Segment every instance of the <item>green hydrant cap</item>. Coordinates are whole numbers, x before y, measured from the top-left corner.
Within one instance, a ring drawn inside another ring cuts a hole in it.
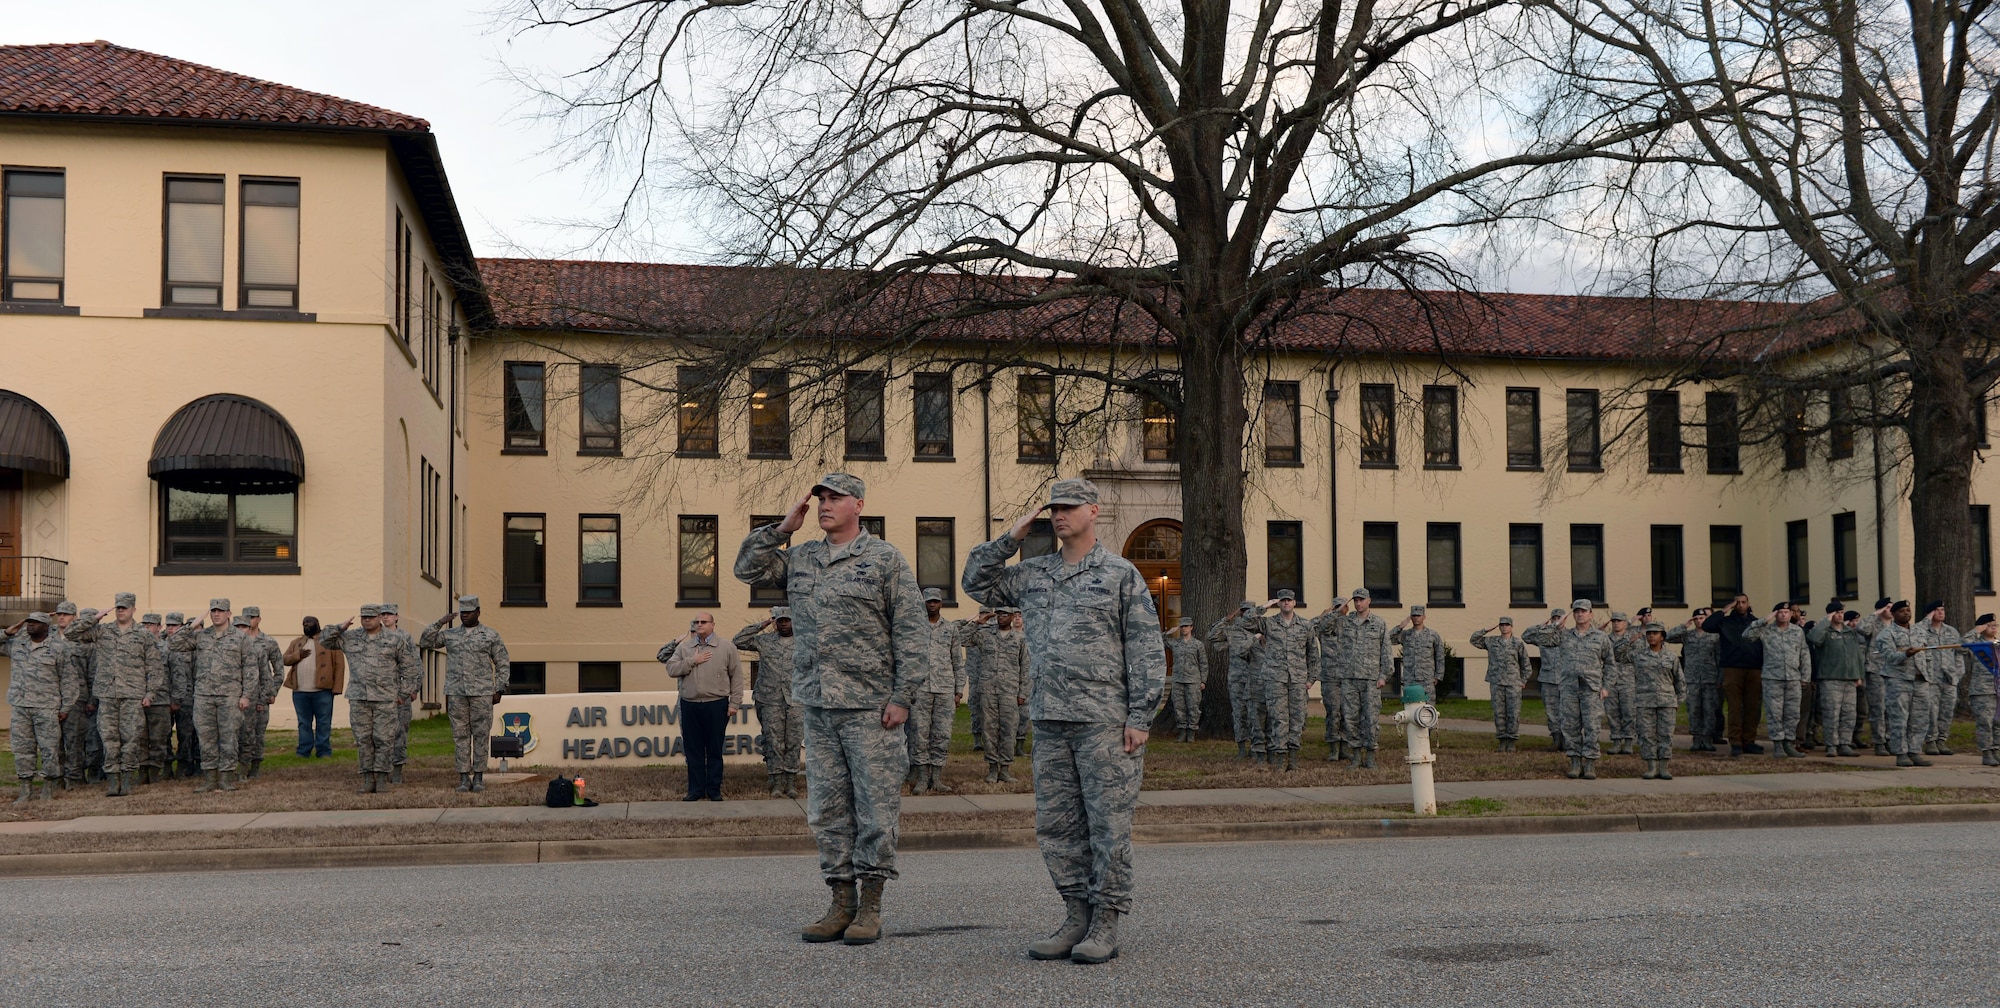
[[[1427,701],[1427,694],[1423,687],[1418,684],[1413,683],[1404,685],[1401,698],[1404,703],[1422,703]]]

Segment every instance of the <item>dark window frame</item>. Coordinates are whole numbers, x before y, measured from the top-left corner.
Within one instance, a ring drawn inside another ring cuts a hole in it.
[[[622,372],[617,364],[580,364],[578,370],[579,377],[578,418],[578,454],[593,456],[618,456],[622,454]],[[594,422],[592,404],[593,391],[602,396],[607,388],[610,410],[608,430],[602,429],[593,430]]]
[[[1364,522],[1362,530],[1363,548],[1363,580],[1371,595],[1371,604],[1400,604],[1400,555],[1398,522]],[[1388,546],[1389,576],[1386,583],[1369,584],[1367,546],[1371,542],[1386,542]]]
[[[231,574],[299,574],[298,491],[296,485],[280,489],[281,494],[291,498],[291,535],[280,535],[241,532],[238,520],[238,497],[279,495],[250,491],[278,489],[273,487],[248,484],[232,486],[188,488],[176,487],[161,483],[158,497],[160,552],[155,575]],[[227,499],[221,535],[174,534],[171,519],[171,496],[175,493],[219,494]],[[222,547],[221,557],[213,559],[175,555],[175,545],[192,543],[216,543]],[[271,544],[288,552],[287,556],[268,559],[243,559],[241,546],[252,543]]]
[[[1570,591],[1572,599],[1585,598],[1600,606],[1608,604],[1606,542],[1605,525],[1592,523],[1574,523],[1569,525],[1570,573]],[[1579,548],[1593,545],[1595,549],[1595,569],[1592,575],[1595,583],[1579,580],[1577,574]]]
[[[1741,473],[1741,427],[1739,398],[1734,392],[1712,391],[1705,395],[1704,411],[1706,470],[1709,474],[1733,475]]]
[[[1806,416],[1810,403],[1805,393],[1798,391],[1788,391],[1780,396],[1781,424],[1780,437],[1782,457],[1782,468],[1787,471],[1803,469],[1807,464],[1811,439],[1807,429]]]
[[[1363,382],[1359,389],[1359,456],[1361,468],[1397,469],[1397,443],[1395,385]]]
[[[578,666],[578,693],[613,693],[622,692],[622,663],[615,661],[579,661]],[[602,677],[608,672],[609,676],[608,684],[599,684],[587,685],[587,673]]]
[[[1787,521],[1785,530],[1786,546],[1787,600],[1802,603],[1806,602],[1812,597],[1809,520]]]
[[[1034,464],[1054,463],[1057,459],[1057,385],[1054,375],[1038,374],[1023,374],[1016,377],[1016,403],[1017,463]],[[1033,420],[1031,408],[1036,402],[1046,407],[1047,441],[1031,439],[1030,425]]]
[[[926,372],[912,375],[912,404],[913,460],[920,462],[955,462],[955,400],[951,374],[947,372]],[[928,426],[936,428],[941,418],[943,438],[926,437],[926,400],[941,404],[942,416],[929,418]]]
[[[540,361],[510,361],[503,362],[503,453],[532,454],[547,454],[547,363]],[[535,373],[534,381],[538,391],[533,425],[526,427],[516,426],[516,416],[527,419],[530,411],[518,391],[517,369],[532,369]]]
[[[1541,471],[1543,467],[1542,445],[1540,439],[1540,388],[1510,387],[1505,390],[1505,420],[1504,433],[1506,438],[1507,466],[1508,471]],[[1525,450],[1514,442],[1515,429],[1514,419],[1517,410],[1525,410],[1528,436]]]
[[[914,522],[916,548],[913,562],[920,591],[932,588],[941,589],[946,607],[957,605],[957,564],[955,519],[951,517],[917,517]],[[944,557],[946,565],[943,579],[926,578],[924,544],[927,539],[941,536],[946,542]],[[927,524],[941,524],[944,530],[940,533],[936,528],[926,529]]]
[[[1464,605],[1464,565],[1462,527],[1458,522],[1427,522],[1425,531],[1426,547],[1426,599],[1429,606],[1455,607]],[[1436,558],[1433,552],[1436,544],[1450,542],[1452,570],[1449,583],[1441,585],[1431,579]]]
[[[1859,599],[1858,521],[1856,512],[1849,511],[1831,515],[1831,543],[1833,547],[1835,591],[1835,597],[1845,600]]]
[[[1291,590],[1299,606],[1305,605],[1305,571],[1303,522],[1295,521],[1268,521],[1266,532],[1267,599],[1277,597],[1280,590]],[[1295,577],[1288,579],[1280,577],[1280,561],[1289,564]],[[1289,543],[1289,548],[1281,548],[1284,543]]]
[[[1544,525],[1540,523],[1510,523],[1508,535],[1509,557],[1510,606],[1538,608],[1546,604],[1545,551],[1545,538]],[[1521,572],[1516,564],[1517,549],[1526,545],[1528,538],[1532,538],[1533,555],[1532,592],[1525,591],[1519,583]]]
[[[720,524],[718,515],[683,515],[676,516],[676,605],[681,606],[720,606],[720,567],[719,562]],[[699,579],[690,582],[688,574],[688,543],[690,536],[707,535],[710,539],[709,561],[713,569],[708,576],[705,584]],[[690,530],[690,523],[707,523],[707,529],[697,528]]]
[[[547,693],[547,663],[539,661],[512,661],[506,693],[510,695],[539,695]]]
[[[1179,460],[1177,438],[1178,416],[1165,402],[1151,395],[1144,395],[1142,399],[1141,432],[1142,461],[1149,463],[1162,463],[1177,464]]]
[[[750,600],[753,607],[762,606],[780,606],[788,604],[787,583],[782,576],[778,580],[771,582],[759,582],[750,584]],[[749,526],[753,529],[782,522],[784,515],[751,515]]]
[[[34,168],[23,166],[0,169],[0,301],[13,304],[36,305],[66,305],[68,256],[67,241],[68,196],[66,168]],[[54,176],[62,180],[62,213],[63,275],[54,277],[17,275],[13,271],[15,259],[12,243],[12,200],[17,194],[24,198],[49,199],[49,194],[15,193],[12,184],[16,176]],[[28,283],[54,283],[57,289],[55,298],[27,298],[14,296],[16,281]]]
[[[300,311],[302,307],[301,291],[303,279],[303,197],[301,179],[294,177],[240,176],[238,180],[238,243],[237,308],[270,311]],[[289,206],[294,212],[293,282],[289,284],[252,283],[249,279],[249,264],[251,216],[247,209],[252,206]],[[250,200],[250,186],[288,186],[295,192],[294,201],[288,204]],[[253,304],[252,292],[283,292],[289,295],[289,305]]]
[[[622,518],[619,514],[601,513],[587,513],[578,515],[577,584],[577,607],[614,607],[622,605]],[[612,577],[608,585],[600,583],[594,584],[590,579],[590,565],[586,562],[585,545],[587,536],[600,535],[609,532],[613,546]],[[609,522],[609,528],[590,528],[592,522]],[[598,591],[597,595],[592,594],[593,589]]]
[[[1851,393],[1849,388],[1837,386],[1828,390],[1828,406],[1829,460],[1842,460],[1851,458],[1855,455],[1856,429],[1853,420]]]
[[[1263,397],[1259,411],[1264,443],[1264,467],[1300,467],[1304,465],[1303,458],[1301,408],[1301,383],[1294,381],[1265,381],[1263,388]],[[1272,428],[1272,408],[1274,404],[1281,406],[1289,420],[1289,445],[1275,443],[1270,436]]]
[[[676,369],[675,407],[676,427],[676,457],[693,458],[718,458],[720,454],[720,406],[722,382],[713,370],[701,367],[681,366]]]
[[[1603,472],[1602,445],[1602,416],[1601,393],[1596,389],[1566,389],[1565,396],[1566,439],[1565,443],[1566,471],[1594,473]]]
[[[1649,536],[1649,544],[1651,575],[1651,605],[1655,608],[1678,608],[1686,606],[1686,584],[1685,527],[1680,525],[1651,525]]]
[[[1459,387],[1454,385],[1427,385],[1422,388],[1424,429],[1424,469],[1455,470],[1460,468]],[[1440,410],[1446,415],[1440,417],[1436,411]]]
[[[502,606],[546,606],[548,585],[547,570],[548,526],[546,513],[507,512],[503,514]],[[540,582],[514,581],[512,565],[515,543],[529,533],[539,534],[539,541],[532,545],[535,555],[534,563],[540,570]],[[540,522],[540,529],[513,528],[516,519]]]
[[[1719,609],[1731,603],[1736,595],[1744,594],[1744,564],[1742,526],[1734,525],[1710,525],[1710,561],[1711,604]],[[1734,552],[1734,571],[1719,570],[1716,558],[1717,547],[1725,547]]]
[[[226,249],[224,245],[227,210],[227,176],[195,173],[168,173],[163,175],[162,206],[161,280],[160,303],[163,308],[174,307],[219,310],[225,309],[223,294],[226,277]],[[174,235],[173,207],[177,204],[222,206],[224,219],[218,222],[216,262],[217,279],[212,283],[200,281],[174,281],[171,276]],[[174,192],[177,181],[214,184],[217,195],[215,199],[175,199]],[[198,289],[213,291],[213,300],[209,302],[185,302],[174,297],[176,288]]]
[[[759,459],[788,459],[792,457],[790,415],[789,411],[790,375],[788,370],[780,368],[756,368],[749,371],[750,390],[747,443],[747,457]],[[782,438],[771,437],[772,430],[781,431]],[[759,424],[760,413],[764,416],[764,423]]]
[[[1970,521],[1972,528],[1972,576],[1976,595],[1994,595],[1991,541],[1990,505],[1971,505],[1970,510]]]
[[[848,460],[875,461],[886,460],[886,375],[880,371],[849,370],[843,376],[845,402],[843,413],[844,458]],[[873,431],[859,431],[862,435],[872,434],[872,438],[857,436],[857,425],[869,423],[864,411],[873,405]]]
[[[1658,474],[1678,474],[1684,472],[1682,449],[1682,420],[1680,394],[1672,390],[1654,390],[1648,392],[1646,405],[1647,429],[1648,472]]]

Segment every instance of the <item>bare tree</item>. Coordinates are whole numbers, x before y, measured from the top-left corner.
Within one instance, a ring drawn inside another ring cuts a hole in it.
[[[2000,59],[1993,4],[1905,0],[1810,0],[1802,3],[1737,0],[1546,0],[1570,33],[1603,46],[1567,66],[1574,79],[1640,121],[1678,124],[1621,152],[1626,168],[1603,179],[1605,198],[1592,209],[1608,235],[1642,237],[1648,259],[1636,273],[1653,291],[1782,300],[1793,305],[1759,335],[1736,331],[1661,365],[1661,375],[1678,380],[1722,380],[1745,391],[1745,426],[1786,447],[1818,432],[1847,437],[1856,426],[1902,435],[1888,455],[1907,458],[1917,595],[1943,599],[1960,621],[1973,613],[1972,535],[1968,508],[1977,422],[2000,371],[1991,272],[1999,259],[2000,193],[1995,180],[1995,130],[2000,118]]]
[[[1174,411],[1186,525],[1187,609],[1204,625],[1230,611],[1245,589],[1244,449],[1256,437],[1248,375],[1303,302],[1324,311],[1339,292],[1361,286],[1456,287],[1440,235],[1529,213],[1554,180],[1546,170],[1654,131],[1656,123],[1619,119],[1573,97],[1541,56],[1510,44],[1525,11],[1511,0],[1269,0],[1251,5],[1215,0],[1160,4],[1113,0],[526,0],[515,12],[527,29],[595,32],[603,58],[573,75],[540,79],[541,90],[577,142],[574,151],[631,172],[619,226],[668,205],[702,219],[727,257],[749,263],[861,272],[850,302],[908,302],[917,276],[977,280],[973,295],[908,313],[885,341],[910,348],[975,315],[1047,311],[1110,312],[1159,358],[1135,370],[1062,364],[1062,376],[1156,397]],[[1032,340],[995,357],[1025,367],[1047,366]],[[1209,724],[1227,724],[1223,670],[1216,672]]]

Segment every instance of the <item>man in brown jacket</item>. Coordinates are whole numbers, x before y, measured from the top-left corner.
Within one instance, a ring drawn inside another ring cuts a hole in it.
[[[316,617],[308,616],[303,619],[303,635],[291,642],[284,652],[283,661],[288,669],[282,686],[293,691],[292,698],[298,722],[298,741],[296,754],[301,757],[326,757],[331,755],[330,732],[334,697],[342,692],[345,686],[346,658],[341,652],[320,647],[317,640],[322,628]]]
[[[744,682],[739,653],[730,639],[716,635],[712,614],[703,612],[692,622],[690,633],[681,639],[666,666],[667,675],[676,680],[679,693],[679,720],[688,770],[687,801],[722,801],[723,743],[731,712],[743,706]]]

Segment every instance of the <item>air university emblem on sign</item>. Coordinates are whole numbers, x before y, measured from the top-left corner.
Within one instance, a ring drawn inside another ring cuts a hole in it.
[[[501,714],[503,736],[517,739],[521,742],[523,755],[533,751],[538,741],[532,733],[530,727],[531,715],[526,712],[510,712]]]

